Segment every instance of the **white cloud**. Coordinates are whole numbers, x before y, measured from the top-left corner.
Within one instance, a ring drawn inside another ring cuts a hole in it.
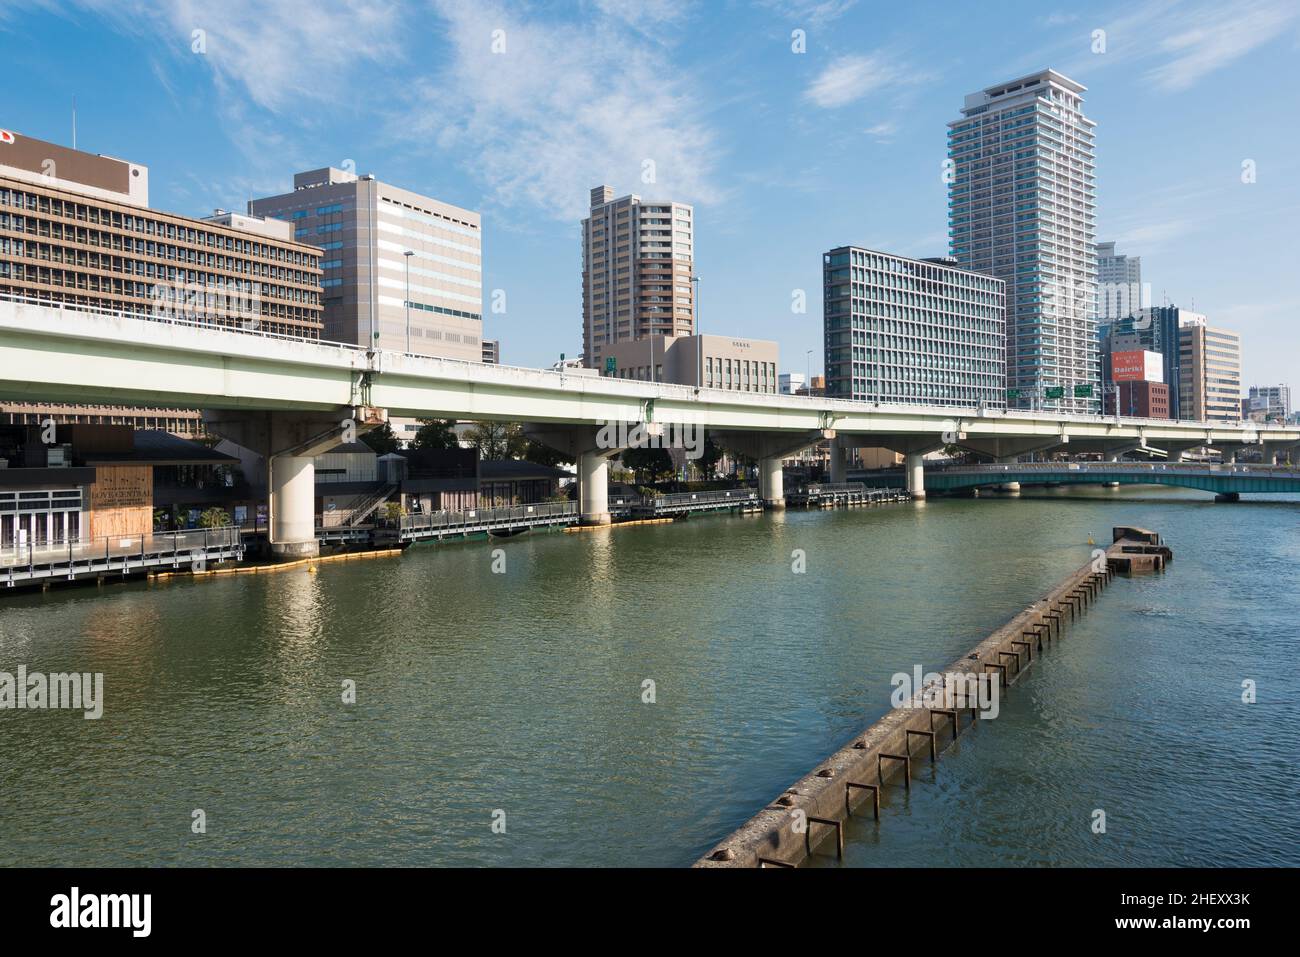
[[[761,5],[771,10],[778,15],[797,23],[806,23],[816,26],[823,25],[841,17],[858,4],[858,0],[761,0]]]
[[[463,4],[448,0],[435,0],[435,6],[447,22],[452,54],[442,73],[412,90],[409,106],[394,122],[410,140],[435,139],[442,152],[472,157],[471,166],[500,205],[530,205],[558,218],[576,220],[587,211],[589,188],[607,182],[619,192],[690,202],[715,200],[717,194],[710,177],[718,147],[679,71],[659,49],[650,49],[621,23],[607,19],[578,23],[526,19],[496,3]],[[504,30],[505,53],[492,53],[493,30]],[[655,182],[642,181],[647,162],[653,163]]]
[[[883,121],[865,129],[864,132],[882,142],[889,142],[899,129],[898,123],[891,121]]]
[[[274,3],[255,0],[222,0],[218,3],[203,3],[196,0],[70,0],[68,5],[102,15],[123,32],[145,35],[176,56],[193,57],[209,66],[218,82],[229,88],[241,87],[259,107],[284,113],[301,101],[328,99],[345,91],[353,69],[364,63],[386,63],[400,55],[401,20],[398,4],[384,0],[283,0]],[[205,52],[194,52],[195,32],[200,30]]]
[[[830,63],[811,83],[805,91],[804,96],[818,106],[824,108],[836,108],[852,103],[884,88],[903,81],[908,78],[907,72],[882,54],[875,53],[867,55],[852,55],[840,57]]]
[[[1173,91],[1186,89],[1208,74],[1228,65],[1278,35],[1300,12],[1291,0],[1281,3],[1266,0],[1259,2],[1209,6],[1186,12],[1179,20],[1174,32],[1156,45],[1162,53],[1173,54],[1173,59],[1147,72],[1146,76],[1164,90]]]

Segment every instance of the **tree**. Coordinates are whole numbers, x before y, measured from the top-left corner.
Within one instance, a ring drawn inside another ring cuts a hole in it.
[[[492,421],[478,421],[466,433],[465,437],[478,451],[480,460],[518,459],[523,457],[527,441],[518,423],[511,423]]]
[[[421,419],[421,426],[412,439],[410,445],[414,449],[450,449],[459,448],[459,440],[453,429],[454,420]]]
[[[391,425],[385,421],[381,426],[361,434],[361,441],[372,449],[378,454],[382,455],[397,451],[400,446],[400,442],[394,434]]]
[[[667,450],[660,448],[630,448],[623,452],[621,458],[624,466],[632,470],[639,477],[646,476],[645,481],[651,482],[660,476],[673,474],[674,468],[672,459]]]
[[[525,437],[525,446],[521,457],[526,461],[555,468],[562,464],[568,464],[572,462],[572,458],[550,447]]]
[[[697,460],[696,464],[706,479],[710,481],[715,478],[717,466],[723,454],[722,450],[710,438],[706,437],[703,448],[701,457]]]
[[[207,529],[230,526],[232,522],[230,515],[223,508],[214,506],[201,513],[198,523],[199,527]]]

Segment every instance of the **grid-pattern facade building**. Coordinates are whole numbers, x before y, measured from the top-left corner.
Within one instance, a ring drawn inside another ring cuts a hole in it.
[[[249,212],[292,222],[298,240],[320,247],[325,339],[383,349],[478,362],[482,361],[482,239],[480,214],[375,180],[331,167],[294,174],[294,192],[250,201]]]
[[[824,290],[825,395],[832,397],[882,402],[977,408],[1000,408],[1006,405],[1005,283],[1000,279],[957,267],[946,260],[918,260],[855,247],[839,247],[823,256]]]
[[[587,368],[602,369],[606,345],[658,336],[692,335],[696,326],[693,282],[694,234],[694,212],[692,206],[668,201],[644,201],[634,194],[615,199],[611,186],[601,186],[591,190],[590,216],[582,221],[583,265],[583,344]]]
[[[1087,413],[1099,410],[1100,383],[1096,329],[1095,164],[1093,122],[1082,113],[1083,86],[1050,69],[967,96],[961,119],[948,124],[950,252],[962,265],[1007,281],[1007,381],[1010,406]]]
[[[1238,421],[1242,420],[1241,350],[1239,333],[1208,326],[1202,322],[1192,322],[1183,325],[1180,331],[1181,349],[1180,418],[1196,421]]]
[[[318,339],[322,330],[319,249],[296,242],[286,224],[240,218],[238,222],[196,219],[149,209],[146,167],[3,131],[0,141],[0,295],[148,315],[163,315],[220,327]],[[199,411],[80,405],[39,405],[0,402],[0,420],[27,425],[52,418],[59,423],[116,424],[193,434],[202,431]]]

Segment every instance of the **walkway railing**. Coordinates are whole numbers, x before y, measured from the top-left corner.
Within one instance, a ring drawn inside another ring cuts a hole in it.
[[[742,507],[758,504],[758,491],[751,488],[738,488],[706,491],[673,493],[645,497],[640,508],[658,513],[663,513],[698,510],[708,510],[729,507]]]
[[[578,506],[576,502],[553,502],[460,511],[440,511],[423,514],[405,515],[396,521],[386,520],[379,522],[380,527],[395,529],[402,540],[507,528],[519,528],[550,524],[570,524],[578,520]]]
[[[239,528],[226,527],[135,535],[106,536],[90,540],[82,539],[51,543],[28,543],[0,547],[0,580],[8,584],[40,578],[75,577],[89,573],[120,572],[124,574],[152,567],[201,563],[242,557],[244,549]]]

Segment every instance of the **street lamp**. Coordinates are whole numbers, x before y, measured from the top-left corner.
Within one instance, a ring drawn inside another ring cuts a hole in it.
[[[412,250],[408,250],[403,253],[405,261],[406,288],[405,301],[406,343],[406,349],[407,355],[411,353],[410,297],[410,260],[414,253]]]
[[[692,275],[691,280],[693,291],[692,305],[694,314],[693,319],[694,333],[696,338],[698,367],[697,374],[697,385],[704,386],[704,366],[703,345],[699,320],[699,275]]]
[[[810,367],[812,350],[806,350],[806,368],[805,389],[805,393],[807,396],[811,396],[811,382]]]

